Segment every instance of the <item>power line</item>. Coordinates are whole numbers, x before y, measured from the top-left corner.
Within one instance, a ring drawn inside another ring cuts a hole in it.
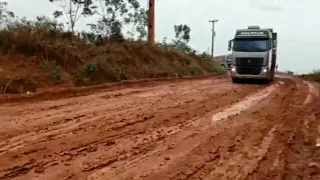
[[[217,20],[219,19],[215,19],[213,20],[209,20],[210,23],[212,23],[212,36],[211,49],[211,53],[212,59],[214,56],[214,40],[216,33],[215,32],[215,28],[214,24],[219,21]]]

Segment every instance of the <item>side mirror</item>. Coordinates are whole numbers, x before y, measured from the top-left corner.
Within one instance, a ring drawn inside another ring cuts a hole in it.
[[[232,50],[231,49],[233,40],[229,40],[228,45],[228,51]]]

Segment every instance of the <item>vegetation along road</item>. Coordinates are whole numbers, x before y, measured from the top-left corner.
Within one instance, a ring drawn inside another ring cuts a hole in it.
[[[191,28],[186,24],[173,24],[174,39],[154,39],[155,33],[151,33],[147,42],[147,32],[162,25],[148,26],[152,20],[152,11],[147,10],[136,0],[115,1],[91,0],[76,1],[72,0],[47,0],[47,7],[56,8],[52,17],[23,18],[23,12],[12,12],[5,1],[0,2],[0,102],[0,180],[185,180],[214,180],[315,179],[320,180],[320,84],[320,70],[300,77],[288,74],[276,77],[275,81],[267,85],[255,84],[233,84],[225,69],[217,61],[224,62],[224,55],[218,57],[194,50],[189,43],[191,39]],[[91,27],[81,29],[78,19]]]

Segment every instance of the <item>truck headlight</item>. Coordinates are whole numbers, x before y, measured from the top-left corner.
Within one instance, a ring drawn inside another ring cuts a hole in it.
[[[267,73],[268,71],[268,67],[262,67],[262,73]]]

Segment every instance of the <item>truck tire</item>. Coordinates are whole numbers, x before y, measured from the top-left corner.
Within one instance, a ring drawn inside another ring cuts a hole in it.
[[[263,83],[268,85],[269,84],[271,83],[269,82],[273,81],[269,79],[265,79],[264,78]]]
[[[236,78],[232,78],[232,82],[236,84],[240,83],[240,79]]]

